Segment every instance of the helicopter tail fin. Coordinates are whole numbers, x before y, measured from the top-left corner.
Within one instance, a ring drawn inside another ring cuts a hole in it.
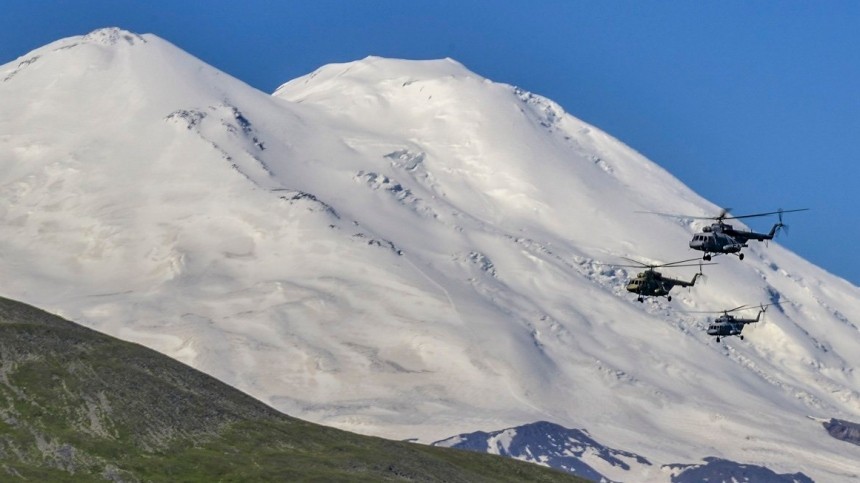
[[[778,215],[778,223],[775,224],[768,235],[768,240],[775,238],[779,233],[780,231],[784,231],[788,235],[789,228],[787,224],[783,223],[783,214],[784,210],[780,209],[777,211]]]
[[[690,286],[694,286],[697,281],[701,281],[702,285],[707,283],[707,278],[703,272],[702,269],[702,264],[703,263],[699,262],[699,272],[695,274],[692,280]]]
[[[755,320],[753,323],[756,323],[760,321],[762,316],[766,313],[767,309],[770,305],[771,304],[766,305],[762,304],[761,306],[760,304],[760,311]]]

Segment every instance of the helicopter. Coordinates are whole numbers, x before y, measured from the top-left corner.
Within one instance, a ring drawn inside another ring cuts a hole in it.
[[[778,302],[776,303],[758,305],[759,312],[755,318],[739,318],[729,313],[741,310],[753,309],[756,306],[744,305],[735,308],[717,312],[723,314],[718,317],[707,327],[707,335],[715,336],[716,342],[720,342],[720,337],[737,336],[742,340],[744,339],[742,332],[745,325],[759,322],[760,318],[766,311],[769,306],[782,304]],[[713,312],[704,312],[707,313],[715,313]]]
[[[725,208],[716,217],[697,217],[648,212],[654,214],[682,218],[716,220],[712,224],[703,228],[701,232],[695,234],[689,244],[690,248],[704,252],[703,259],[710,262],[712,255],[727,254],[736,254],[741,261],[745,258],[741,250],[746,247],[749,240],[765,241],[773,239],[781,229],[788,229],[783,222],[783,213],[805,211],[809,208],[786,210],[780,209],[774,212],[770,212],[736,216],[729,216],[729,209]],[[779,219],[778,223],[774,224],[769,233],[758,233],[751,231],[734,229],[732,225],[723,222],[724,220],[739,219],[765,216],[777,214]]]
[[[647,264],[625,257],[621,257],[637,265],[618,265],[624,267],[646,268],[647,270],[638,273],[636,277],[630,280],[626,287],[627,291],[638,295],[637,301],[644,302],[644,297],[649,296],[659,297],[660,296],[666,296],[668,301],[673,300],[669,294],[670,290],[676,286],[687,287],[694,286],[698,278],[703,275],[701,269],[702,263],[694,264],[688,263],[699,259],[692,259],[662,264]],[[700,270],[695,274],[690,282],[682,280],[666,277],[654,269],[662,267],[671,268],[682,267],[699,266]]]

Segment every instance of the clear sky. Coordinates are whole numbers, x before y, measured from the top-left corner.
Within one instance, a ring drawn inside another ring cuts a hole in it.
[[[411,59],[454,58],[482,77],[519,86],[558,102],[567,112],[610,133],[668,170],[701,195],[740,214],[795,208],[813,209],[786,217],[792,230],[780,242],[803,257],[860,286],[860,258],[852,251],[860,236],[860,1],[647,1],[569,0],[518,2],[498,0],[368,0],[240,1],[6,0],[0,16],[0,65],[52,41],[112,25],[138,33],[153,33],[250,85],[270,93],[280,84],[329,63],[357,60],[369,55]],[[775,219],[748,219],[750,228],[766,232]]]

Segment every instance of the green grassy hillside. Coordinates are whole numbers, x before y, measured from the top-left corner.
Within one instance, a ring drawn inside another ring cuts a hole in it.
[[[585,481],[538,466],[494,456],[362,436],[305,422],[280,413],[245,394],[202,373],[147,348],[115,339],[20,303],[0,298],[0,480],[63,481],[366,481],[395,480],[424,481]]]

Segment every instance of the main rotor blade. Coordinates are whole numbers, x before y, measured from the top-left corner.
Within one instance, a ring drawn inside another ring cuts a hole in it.
[[[734,311],[739,309],[744,306],[742,306],[735,309],[727,310],[721,310],[699,311],[680,311],[678,312],[687,313],[711,314],[723,314]]]
[[[767,307],[777,305],[779,305],[787,301],[783,301],[779,302],[771,303],[756,306],[747,304],[724,312],[731,312],[739,310],[752,309],[759,308],[763,310]]]
[[[730,309],[726,310],[704,311],[680,311],[686,313],[727,313],[742,310],[768,307],[774,305],[779,305],[788,301],[782,301],[773,303],[761,305],[744,305]]]
[[[652,269],[664,267],[667,268],[690,267],[709,265],[716,265],[716,263],[702,263],[688,264],[688,262],[698,261],[699,258],[684,260],[662,264],[646,264],[630,258],[621,256],[622,258],[638,265],[616,265],[620,267],[635,267]]]
[[[655,267],[670,268],[691,267],[695,267],[711,265],[716,265],[719,263],[712,262],[710,263],[699,263],[691,264],[673,265],[667,266],[669,265],[659,265]]]
[[[701,219],[714,220],[718,217],[707,217],[677,214],[666,213],[649,211],[637,211],[634,213],[647,214],[652,214],[667,217],[679,219]]]
[[[745,308],[749,308],[753,307],[746,304],[732,309],[721,311],[726,313],[744,309]]]
[[[632,267],[637,266],[641,268],[649,268],[653,267],[652,265],[648,265],[638,261],[625,257],[620,257],[631,262],[636,264],[638,265],[620,265],[618,266],[627,267]]]
[[[666,213],[649,211],[635,211],[635,213],[644,214],[654,214],[656,215],[669,217],[676,218],[687,218],[689,217],[683,215]]]
[[[677,264],[681,264],[699,260],[699,258],[692,258],[694,259],[690,259],[673,262],[666,263],[661,265],[656,265],[661,267],[680,266]],[[699,264],[697,264],[693,266],[697,266]]]
[[[734,216],[728,216],[723,219],[741,219],[746,218],[766,216],[776,214],[780,214],[793,212],[806,211],[810,209],[804,208],[802,209],[783,210],[781,209],[777,211],[762,213]]]
[[[719,221],[723,220],[740,219],[755,217],[767,216],[775,214],[780,214],[793,212],[806,211],[810,209],[808,208],[787,210],[780,210],[769,212],[744,215],[732,216],[729,215],[729,207],[721,210],[719,215],[715,216],[699,216],[675,214],[647,211],[636,211],[636,213],[644,213],[681,219],[715,220]]]

